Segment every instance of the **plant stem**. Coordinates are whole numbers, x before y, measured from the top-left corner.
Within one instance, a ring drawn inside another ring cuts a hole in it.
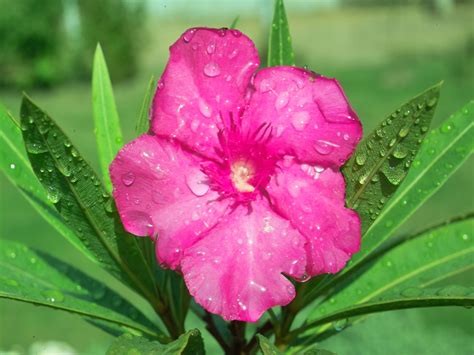
[[[207,311],[206,311],[204,316],[203,319],[206,323],[206,328],[216,340],[219,344],[226,354],[230,352],[231,348],[230,347],[220,333],[215,324],[212,318],[212,314]]]
[[[227,353],[230,355],[240,355],[249,354],[245,350],[246,346],[245,335],[245,331],[246,323],[238,321],[233,321],[229,323],[229,328],[233,336],[232,341],[232,345],[230,351]]]

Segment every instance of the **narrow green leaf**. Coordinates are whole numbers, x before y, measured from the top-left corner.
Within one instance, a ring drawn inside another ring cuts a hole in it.
[[[0,298],[4,298],[48,307],[81,315],[91,320],[96,320],[114,327],[129,328],[144,334],[164,340],[166,339],[163,333],[136,308],[114,291],[70,265],[42,252],[31,249],[20,243],[0,239]]]
[[[1,144],[0,155],[0,165],[3,172],[12,183],[17,186],[24,196],[41,216],[78,249],[83,254],[90,259],[94,261],[94,257],[70,228],[65,224],[53,205],[47,198],[45,190],[38,180],[31,168],[25,149],[20,128],[14,119],[6,109],[0,104],[0,140]]]
[[[268,45],[268,50],[267,67],[287,65],[292,66],[295,65],[293,48],[292,48],[290,32],[283,0],[275,0],[274,14],[272,24],[270,29],[270,33]]]
[[[168,344],[163,345],[158,342],[149,340],[143,337],[134,336],[130,334],[125,334],[116,339],[107,352],[107,355],[140,354],[144,354],[177,355],[181,354],[186,355],[201,355],[205,354],[203,341],[200,333],[196,328],[182,335],[176,340]]]
[[[103,53],[100,45],[98,43],[94,56],[92,80],[92,95],[93,113],[95,125],[96,140],[102,174],[108,191],[111,191],[112,187],[109,175],[109,165],[123,144],[123,140],[120,125],[119,117],[116,106],[111,82]]]
[[[111,197],[107,194],[92,168],[86,163],[72,143],[46,113],[34,104],[28,97],[24,96],[21,109],[21,121],[23,136],[28,154],[33,170],[46,190],[48,199],[54,206],[65,222],[75,233],[87,249],[92,253],[99,264],[119,279],[130,284],[156,306],[156,302],[152,302],[156,291],[153,278],[137,244],[136,238],[131,236],[124,231]]]
[[[259,348],[263,354],[264,355],[282,355],[283,353],[268,339],[264,336],[260,334],[256,335],[258,342]]]
[[[314,327],[326,324],[340,320],[346,320],[349,318],[373,313],[412,308],[451,306],[474,307],[474,287],[453,286],[429,289],[409,289],[400,293],[387,294],[376,298],[370,301],[351,306],[309,322],[304,326],[290,333],[291,337],[303,331],[308,331]],[[310,338],[314,338],[314,334],[307,334],[310,336],[303,342],[308,343]],[[330,327],[326,325],[325,329]]]
[[[456,274],[473,268],[472,262],[474,255],[474,245],[473,240],[474,220],[473,217],[446,225],[406,241],[396,246],[378,258],[376,262],[353,282],[337,294],[326,300],[313,309],[308,317],[310,323],[324,319],[329,315],[352,306],[366,303],[388,294],[420,295],[424,293],[424,288],[429,287],[442,280]]]
[[[361,218],[362,222],[362,235],[367,230],[404,179],[424,138],[428,131],[438,101],[441,84],[438,84],[408,102],[395,111],[370,134],[360,142],[355,152],[351,158],[345,165],[342,170],[346,180],[346,200],[348,207],[356,210]]]
[[[150,112],[151,104],[156,87],[156,78],[152,75],[149,81],[145,95],[143,101],[140,112],[139,118],[136,125],[135,130],[137,137],[147,132],[149,128],[150,118]]]
[[[353,262],[356,263],[382,243],[418,209],[429,197],[435,193],[464,162],[472,153],[474,149],[474,101],[471,102],[455,113],[439,127],[428,135],[422,145],[403,184],[397,191],[390,201],[366,232],[364,238],[362,252],[355,256]]]
[[[240,15],[237,15],[232,22],[229,28],[231,29],[235,29],[237,25],[240,18]]]

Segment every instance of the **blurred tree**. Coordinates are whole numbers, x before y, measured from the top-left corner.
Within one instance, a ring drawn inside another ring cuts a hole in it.
[[[80,62],[82,73],[89,78],[90,76],[93,53],[98,42],[100,42],[104,51],[107,62],[112,78],[118,80],[130,77],[137,72],[138,60],[138,50],[143,36],[141,31],[145,21],[144,17],[145,13],[145,0],[128,1],[120,0],[77,0],[77,5],[79,10],[81,26],[81,49]]]
[[[19,1],[5,0],[0,0],[0,86],[13,85],[23,87],[28,87],[34,85],[49,86],[56,82],[60,79],[62,70],[60,54],[61,48],[64,41],[63,34],[63,7],[62,0],[23,0]]]

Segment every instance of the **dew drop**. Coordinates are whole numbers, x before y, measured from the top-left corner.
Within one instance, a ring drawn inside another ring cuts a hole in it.
[[[197,132],[200,125],[200,124],[199,120],[193,120],[190,127],[192,131],[196,133]]]
[[[218,76],[221,72],[220,68],[218,64],[214,62],[210,62],[205,65],[203,70],[205,75],[209,77],[214,77]]]
[[[196,29],[191,29],[187,31],[186,32],[183,36],[183,40],[185,43],[189,43],[195,35]]]
[[[292,119],[291,117],[291,122],[293,126],[296,130],[301,131],[306,127],[310,119],[310,116],[308,112],[304,111],[300,111],[293,114]]]
[[[441,132],[444,133],[448,133],[452,131],[453,127],[452,123],[447,122],[445,123],[441,126]]]
[[[289,93],[287,92],[281,92],[276,99],[275,103],[275,107],[276,109],[280,109],[284,107],[288,104],[289,100]]]
[[[432,97],[432,98],[428,100],[427,105],[430,109],[431,108],[435,106],[437,102],[437,98],[436,97]]]
[[[209,190],[209,186],[207,183],[207,177],[203,172],[199,171],[194,174],[188,175],[186,178],[186,184],[193,194],[199,197],[205,195]]]
[[[407,136],[410,130],[410,127],[406,126],[407,127],[402,127],[399,132],[399,136],[402,137],[402,138]]]
[[[347,327],[348,321],[347,319],[343,319],[333,322],[333,326],[334,330],[339,331],[337,332],[341,331]]]
[[[295,294],[295,290],[293,285],[287,285],[286,289],[287,291],[290,296],[294,296]]]
[[[260,83],[259,88],[262,93],[270,91],[274,89],[274,84],[273,80],[269,79],[263,79]]]
[[[317,140],[314,146],[314,148],[319,154],[323,155],[327,155],[334,151],[335,148],[339,148],[339,145],[336,144],[328,141],[322,140]]]
[[[150,215],[146,212],[135,210],[128,210],[123,213],[122,220],[128,220],[133,227],[133,234],[140,236],[150,236],[154,235],[154,225]]]
[[[59,303],[63,301],[64,301],[64,295],[61,291],[57,290],[46,290],[41,292],[42,294],[46,299],[48,301],[52,303]]]
[[[52,186],[49,186],[47,189],[47,196],[48,200],[55,204],[59,202],[60,198],[60,195],[58,190]]]
[[[210,42],[207,47],[206,49],[207,53],[211,55],[212,54],[214,53],[216,48],[216,44],[214,42]]]
[[[204,100],[200,99],[199,102],[199,109],[202,115],[208,118],[210,118],[212,114],[212,109]]]
[[[124,185],[126,186],[130,186],[134,183],[135,179],[135,176],[132,171],[125,173],[121,176],[121,180]]]
[[[361,152],[357,154],[355,158],[357,164],[361,166],[365,164],[367,156],[363,153]]]

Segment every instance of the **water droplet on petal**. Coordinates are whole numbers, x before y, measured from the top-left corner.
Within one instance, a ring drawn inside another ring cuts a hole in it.
[[[289,100],[289,93],[287,92],[283,92],[279,94],[275,102],[275,107],[276,109],[280,109],[284,107],[288,104]]]
[[[336,144],[328,141],[322,140],[317,140],[314,146],[314,148],[319,154],[323,155],[327,155],[334,151],[335,148],[339,148],[339,145]]]
[[[214,42],[210,42],[207,47],[206,50],[208,54],[212,54],[214,53],[216,48],[216,44]]]
[[[260,83],[259,88],[262,93],[270,91],[274,89],[274,83],[272,80],[268,79],[263,79]]]
[[[291,117],[291,122],[293,126],[296,130],[301,131],[306,127],[310,119],[310,116],[308,112],[304,111],[300,111],[293,114],[292,119]]]
[[[132,173],[134,172],[130,172],[123,174],[121,177],[122,182],[125,186],[129,186],[132,185],[135,180],[135,175]]]
[[[196,29],[191,29],[187,31],[186,32],[183,36],[183,40],[185,43],[189,43],[195,35]]]
[[[133,233],[139,236],[150,236],[154,235],[154,225],[152,221],[151,217],[148,213],[141,211],[133,210],[129,210],[124,213],[121,220],[127,220],[129,224],[133,226],[134,230]]]
[[[209,186],[207,183],[207,177],[203,172],[199,171],[194,174],[190,175],[186,177],[186,183],[192,193],[199,197],[205,195],[209,190]]]
[[[235,58],[238,54],[238,50],[236,49],[234,49],[228,56],[229,59],[231,59]]]
[[[221,71],[219,66],[217,63],[213,62],[208,62],[204,67],[204,74],[209,77],[215,77],[219,75]]]
[[[193,132],[197,132],[198,128],[199,128],[200,124],[199,120],[193,120],[191,123],[191,129]]]
[[[200,99],[199,102],[199,109],[202,115],[208,118],[210,118],[212,114],[212,109],[204,100]]]

